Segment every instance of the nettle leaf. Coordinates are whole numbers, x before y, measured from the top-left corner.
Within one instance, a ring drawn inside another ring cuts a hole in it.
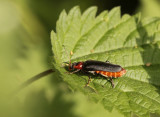
[[[124,15],[121,17],[119,7],[114,8],[110,11],[105,11],[96,16],[97,7],[91,7],[81,14],[79,7],[75,7],[70,10],[68,14],[64,10],[60,15],[59,19],[57,22],[56,33],[52,30],[51,36],[53,49],[54,59],[54,67],[59,71],[59,75],[63,78],[64,81],[68,83],[72,90],[78,90],[83,92],[95,101],[101,103],[106,109],[110,111],[114,108],[123,114],[128,117],[133,113],[141,117],[149,117],[151,113],[155,113],[160,114],[160,46],[160,18],[154,18],[140,19],[140,14],[134,15],[135,16]],[[73,55],[71,57],[72,62],[76,61],[97,60],[104,61],[108,60],[112,63],[121,65],[123,67],[128,71],[122,78],[114,79],[115,87],[116,88],[112,88],[111,84],[104,77],[98,76],[92,76],[92,82],[90,83],[90,87],[84,88],[85,84],[86,84],[89,77],[81,73],[73,74],[66,74],[66,71],[63,66],[63,62],[69,61],[69,52],[73,51]],[[67,51],[67,53],[63,47],[63,44]]]

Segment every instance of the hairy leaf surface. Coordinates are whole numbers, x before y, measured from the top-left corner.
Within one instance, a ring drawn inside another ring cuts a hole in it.
[[[129,117],[133,113],[141,117],[146,117],[150,116],[150,113],[155,113],[160,114],[160,87],[160,41],[160,18],[151,18],[141,19],[140,13],[133,16],[130,16],[126,14],[121,17],[120,11],[119,7],[114,8],[110,11],[105,11],[96,16],[97,7],[92,7],[88,8],[82,15],[79,7],[73,7],[67,15],[65,10],[61,12],[59,19],[57,22],[56,34],[53,30],[51,35],[54,58],[53,66],[59,71],[60,78],[61,76],[65,82],[66,81],[73,91],[78,90],[84,93],[89,96],[93,100],[102,104],[106,109],[110,111],[114,108],[123,114]],[[92,81],[89,87],[85,88],[84,87],[87,82],[88,78],[85,74],[80,73],[72,74],[73,75],[66,74],[66,69],[63,68],[64,62],[69,62],[69,54],[72,50],[73,54],[71,57],[72,62],[78,61],[95,60],[104,61],[108,60],[112,63],[121,65],[123,67],[128,71],[122,78],[114,79],[115,87],[116,88],[112,88],[111,84],[104,77],[98,76],[92,76]]]

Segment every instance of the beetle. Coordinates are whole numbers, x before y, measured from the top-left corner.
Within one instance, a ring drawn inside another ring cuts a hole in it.
[[[71,60],[69,63],[69,71],[73,71],[68,73],[71,74],[81,71],[87,73],[92,73],[94,75],[100,75],[106,77],[108,80],[108,77],[111,83],[113,88],[114,88],[114,85],[113,78],[117,78],[123,76],[126,72],[126,70],[119,65],[113,64],[108,61],[104,62],[102,61],[90,60],[86,60],[88,61],[84,61],[71,63]],[[87,84],[85,85],[88,86],[91,81],[91,77],[89,75],[89,79]]]

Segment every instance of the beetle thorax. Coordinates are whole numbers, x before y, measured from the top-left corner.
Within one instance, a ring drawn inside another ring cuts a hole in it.
[[[83,62],[78,62],[76,63],[72,63],[71,68],[73,70],[78,69],[82,69],[83,65]]]

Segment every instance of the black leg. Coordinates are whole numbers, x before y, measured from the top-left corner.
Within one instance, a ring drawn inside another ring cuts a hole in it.
[[[96,93],[98,93],[95,88],[89,86],[89,85],[91,81],[92,80],[90,76],[88,76],[89,78],[87,84],[83,87],[86,88],[84,87],[89,87]]]
[[[88,75],[89,78],[87,84],[86,83],[85,87],[89,86],[89,85],[91,81],[91,77],[89,76]]]
[[[110,81],[112,85],[112,88],[114,88],[114,83],[112,78],[109,78]]]
[[[106,63],[110,63],[107,59],[106,62]]]
[[[67,72],[65,73],[72,74],[73,74],[80,71],[80,69],[78,69],[72,72]]]

